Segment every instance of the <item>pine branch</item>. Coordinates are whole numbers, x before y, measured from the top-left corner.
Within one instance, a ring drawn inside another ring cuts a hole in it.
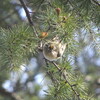
[[[66,79],[66,75],[65,72],[62,72],[62,69],[54,62],[51,63],[56,67],[58,71],[62,73],[64,80],[65,78],[65,83],[67,83],[75,94],[77,96],[78,100],[81,100],[80,95],[80,94],[72,87],[77,85],[71,85],[69,81]],[[51,75],[48,71],[47,74],[50,75],[52,81],[57,81],[53,78],[55,77],[52,77],[52,73]],[[47,61],[49,60],[46,59],[45,59],[47,67],[48,65]],[[49,62],[50,62],[51,61],[49,61]]]
[[[19,0],[23,7],[26,13],[27,18],[30,24],[30,25],[33,29],[36,37],[38,37],[38,34],[34,26],[34,24],[30,15],[30,12],[29,12],[25,3],[23,0]]]
[[[80,95],[73,87],[74,86],[70,84],[70,83],[66,78],[66,76],[64,72],[61,72],[62,71],[60,67],[54,62],[52,62],[54,65],[58,70],[60,72],[62,73],[64,80],[65,78],[65,83],[66,83],[70,86],[72,90],[78,98],[78,100],[81,100]]]

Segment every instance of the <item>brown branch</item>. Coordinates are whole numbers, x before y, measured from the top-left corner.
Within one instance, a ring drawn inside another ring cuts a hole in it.
[[[31,17],[27,8],[26,5],[23,0],[19,0],[23,7],[26,13],[27,18],[31,26],[32,24],[33,26],[33,23],[31,19]]]
[[[61,70],[55,62],[51,62],[55,65],[53,66],[57,66],[56,67],[60,72]]]
[[[36,37],[38,37],[38,34],[34,26],[34,24],[30,15],[30,14],[29,10],[28,10],[26,5],[24,1],[23,0],[19,0],[23,7],[26,13],[27,18],[30,24],[30,25],[33,29]]]
[[[74,86],[70,84],[70,82],[66,79],[66,75],[63,71],[62,73],[64,80],[65,78],[65,83],[67,83],[75,94],[78,98],[78,100],[81,100],[80,95],[73,87]],[[60,67],[54,62],[52,62],[53,64],[58,70],[59,71],[61,72],[62,71]]]
[[[21,96],[19,96],[14,93],[9,92],[2,88],[0,88],[0,95],[2,96],[6,96],[10,98],[12,100],[24,100],[19,97]]]
[[[80,94],[72,87],[77,85],[71,85],[67,79],[66,78],[65,72],[64,74],[63,72],[63,76],[66,80],[65,83],[67,83],[71,88],[78,98],[78,100],[80,100]]]

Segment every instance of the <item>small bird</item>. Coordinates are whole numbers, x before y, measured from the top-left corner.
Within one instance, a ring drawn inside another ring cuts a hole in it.
[[[50,61],[55,61],[61,57],[62,57],[63,54],[65,50],[66,46],[67,45],[63,43],[57,39],[53,39],[53,40],[48,42],[44,44],[43,49],[43,54],[46,59]]]

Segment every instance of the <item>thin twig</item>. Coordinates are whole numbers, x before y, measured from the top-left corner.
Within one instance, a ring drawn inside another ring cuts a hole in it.
[[[38,37],[38,34],[34,26],[34,24],[30,15],[30,14],[29,10],[28,10],[26,5],[24,1],[23,0],[19,0],[23,7],[26,13],[27,18],[30,24],[30,25],[33,29],[36,37]]]
[[[51,62],[55,65],[53,66],[57,66],[56,67],[60,72],[61,70],[55,62]]]
[[[66,76],[64,72],[62,72],[62,74],[65,80],[65,84],[66,83],[70,86],[72,90],[78,98],[78,100],[82,100],[80,98],[80,94],[72,87],[74,86],[70,84],[70,83],[66,78]],[[54,62],[52,62],[56,68],[60,71],[61,71],[61,68]]]
[[[63,72],[63,77],[66,79],[65,83],[67,83],[71,88],[78,98],[78,100],[80,100],[80,96],[78,92],[72,87],[75,85],[71,85],[67,79],[66,78],[65,72],[64,74]]]

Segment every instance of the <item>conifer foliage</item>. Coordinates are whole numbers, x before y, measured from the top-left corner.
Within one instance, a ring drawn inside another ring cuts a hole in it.
[[[34,57],[38,60],[38,55],[43,52],[43,45],[49,41],[52,41],[53,38],[58,37],[64,43],[66,43],[66,48],[62,58],[57,61],[49,61],[43,57],[42,61],[46,63],[41,66],[39,62],[38,61],[38,66],[36,72],[31,74],[27,72],[32,78],[33,76],[33,80],[29,77],[29,78],[23,86],[23,88],[27,84],[29,80],[33,81],[35,76],[38,72],[37,70],[42,70],[48,77],[50,82],[48,86],[48,90],[44,91],[46,95],[45,94],[45,98],[39,98],[31,94],[29,96],[26,91],[24,94],[24,89],[19,89],[18,91],[16,90],[15,94],[12,95],[11,96],[9,92],[10,98],[9,100],[24,100],[20,98],[24,96],[27,95],[25,99],[26,100],[95,100],[93,94],[89,93],[88,86],[86,82],[85,81],[85,76],[79,69],[75,64],[76,63],[76,59],[75,59],[82,50],[85,47],[89,45],[93,45],[94,49],[98,51],[97,55],[99,58],[100,48],[100,35],[99,31],[100,19],[100,4],[99,0],[12,0],[10,3],[10,0],[6,0],[4,5],[4,1],[2,1],[2,5],[0,8],[0,12],[5,6],[9,2],[8,6],[0,17],[4,21],[1,21],[0,36],[0,72],[6,72],[5,77],[2,75],[4,74],[0,74],[0,79],[4,78],[5,80],[8,78],[8,74],[14,71],[20,72],[21,68],[21,66],[28,66],[29,63],[31,58]],[[21,14],[19,13],[19,9],[23,9],[26,15],[26,19],[21,18]],[[12,11],[13,8],[15,12],[11,12],[11,14],[7,14],[5,18],[4,12],[6,13],[8,9]],[[0,92],[2,86],[3,82],[1,82],[0,85]],[[18,99],[17,97],[16,95],[22,96]],[[6,92],[2,92],[2,94],[6,95]],[[2,100],[6,99],[5,98],[1,97],[0,98],[3,98]],[[19,82],[20,86],[22,85]],[[21,95],[18,93],[21,92]],[[11,7],[9,6],[12,5]],[[13,14],[16,13],[15,15]]]

